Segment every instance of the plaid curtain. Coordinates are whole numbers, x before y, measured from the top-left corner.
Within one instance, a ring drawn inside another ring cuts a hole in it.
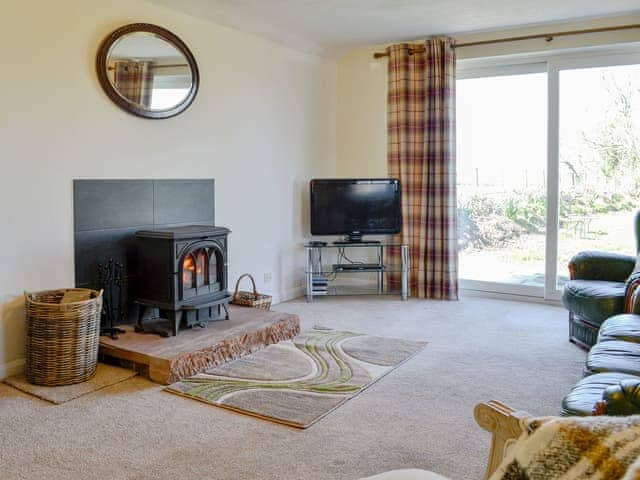
[[[153,87],[153,79],[152,62],[142,61],[116,61],[114,64],[114,85],[117,91],[124,97],[132,102],[137,103],[146,107],[150,107]]]
[[[425,41],[423,53],[415,50],[421,45],[399,44],[388,47],[388,111],[387,115],[388,141],[388,175],[401,180],[403,227],[396,241],[409,244],[409,294],[421,298],[458,299],[458,269],[456,215],[455,110],[455,52],[452,38],[435,38]],[[400,248],[390,248],[387,254],[391,271],[400,269]],[[388,280],[391,286],[398,287],[399,275],[390,273]]]

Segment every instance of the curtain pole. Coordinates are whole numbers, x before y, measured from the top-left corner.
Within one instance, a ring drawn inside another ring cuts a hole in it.
[[[548,42],[552,41],[555,37],[613,31],[626,30],[640,28],[640,24],[630,24],[610,27],[606,27],[559,32],[546,33],[504,38],[455,44],[452,46],[456,48],[501,43],[518,41],[543,38]],[[409,54],[424,52],[424,47],[420,46],[416,46],[409,49]],[[377,59],[389,56],[388,52],[376,52],[372,55]]]

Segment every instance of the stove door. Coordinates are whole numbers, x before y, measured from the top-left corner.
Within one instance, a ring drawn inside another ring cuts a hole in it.
[[[180,275],[181,283],[180,299],[185,300],[199,296],[212,294],[220,291],[222,287],[223,265],[223,258],[221,250],[215,245],[209,246],[202,246],[190,251],[182,257]]]

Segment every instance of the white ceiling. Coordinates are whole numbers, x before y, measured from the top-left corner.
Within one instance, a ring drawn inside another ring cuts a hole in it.
[[[414,39],[435,34],[451,34],[495,30],[527,25],[534,25],[603,16],[613,16],[640,12],[638,0],[346,0],[150,0],[174,9],[241,30],[250,32],[310,53],[329,54],[351,47]]]

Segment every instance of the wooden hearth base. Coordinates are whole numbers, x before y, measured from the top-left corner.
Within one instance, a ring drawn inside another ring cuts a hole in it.
[[[154,382],[165,384],[169,384],[202,371],[207,368],[222,364],[258,350],[264,346],[294,337],[301,329],[298,315],[232,306],[229,311],[230,319],[211,322],[204,329],[197,327],[181,330],[176,337],[163,338],[152,334],[136,333],[131,326],[124,326],[125,334],[121,334],[117,340],[107,337],[101,337],[99,350],[101,360],[111,363],[116,363],[134,368]]]

